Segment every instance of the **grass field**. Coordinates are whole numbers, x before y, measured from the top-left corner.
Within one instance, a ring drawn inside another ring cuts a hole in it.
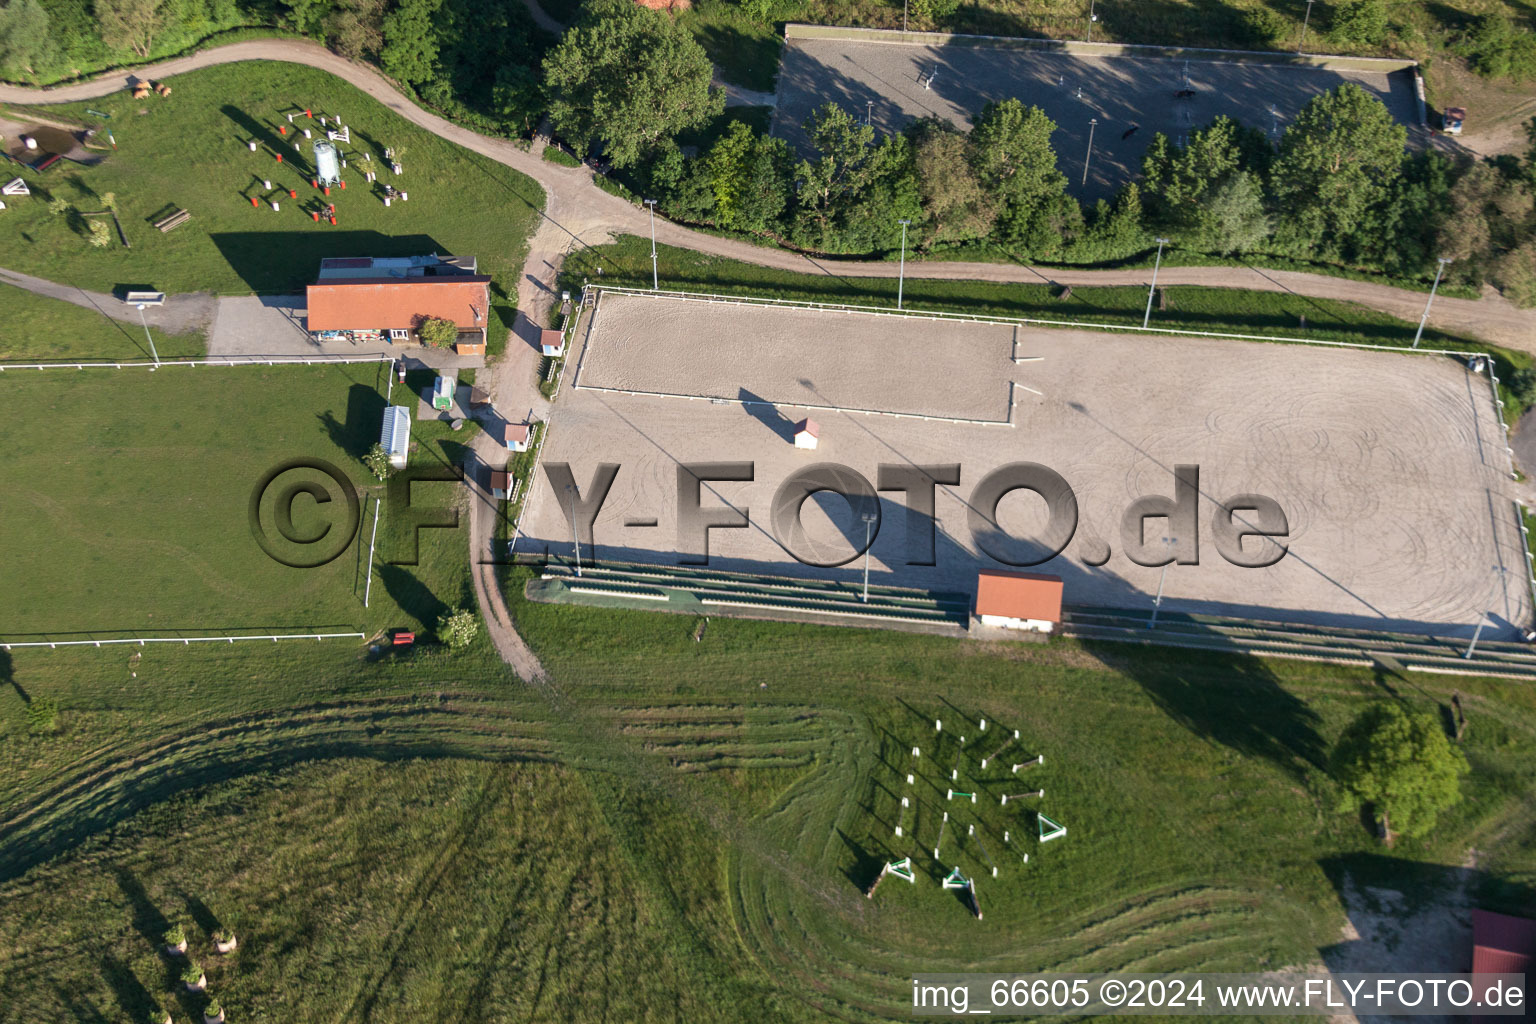
[[[1231,289],[1176,286],[1166,288],[1167,310],[1153,309],[1153,327],[1242,333],[1408,347],[1417,326],[1351,303],[1288,294]],[[903,284],[906,308],[1070,320],[1086,324],[1141,325],[1148,296],[1144,286],[1072,287],[1070,298],[1060,298],[1050,284],[998,284],[913,278]],[[798,274],[666,246],[658,246],[660,276],[663,288],[895,307],[897,279]],[[562,269],[565,287],[579,287],[584,278],[597,280],[596,267],[603,267],[603,284],[650,287],[649,241],[626,235],[613,243],[575,252]],[[1488,346],[1427,328],[1423,347],[1485,350]],[[1526,365],[1530,357],[1517,353],[1506,354],[1517,365]]]
[[[291,568],[268,557],[253,539],[248,510],[252,493],[266,472],[298,457],[327,460],[369,497],[364,516],[384,491],[358,461],[378,437],[386,370],[375,363],[308,367],[164,368],[160,371],[10,372],[0,383],[7,407],[30,413],[16,422],[0,465],[9,498],[0,510],[0,538],[12,553],[2,635],[16,641],[26,634],[94,631],[99,635],[173,630],[193,634],[328,627],[368,631],[389,626],[430,625],[446,607],[469,601],[463,531],[424,530],[419,565],[379,565],[368,610],[363,609],[369,531],[347,540],[339,492],[328,507],[303,499],[293,505],[297,534],[332,526],[345,548],[331,563],[314,569]],[[466,439],[442,424],[414,424],[419,464],[451,462]],[[411,532],[404,516],[385,516],[379,544],[380,563],[408,558]],[[450,484],[416,484],[414,502],[424,508],[455,501]],[[273,536],[272,498],[262,506],[267,535]],[[324,478],[311,473],[279,477],[278,484]],[[307,549],[277,543],[279,553],[302,557]]]
[[[313,280],[321,257],[435,253],[476,255],[482,272],[492,274],[493,311],[510,328],[515,297],[515,279],[543,193],[531,179],[416,128],[339,78],[288,63],[250,62],[198,71],[171,79],[172,97],[134,101],[126,91],[85,103],[46,108],[48,115],[112,129],[118,149],[96,168],[62,164],[43,174],[25,173],[35,195],[0,218],[0,241],[10,268],[104,292],[122,284],[145,284],[166,292],[209,291],[223,294],[296,292]],[[342,116],[353,134],[343,175],[349,190],[332,189],[339,225],[312,222],[308,209],[321,199],[310,186],[310,144],[301,155],[289,144],[298,129],[310,126],[302,109]],[[76,216],[49,214],[48,199],[60,197],[82,212],[96,210],[107,192],[114,193],[132,249],[91,247]],[[151,223],[177,206],[191,211],[192,220],[166,234]],[[410,199],[385,208],[377,191],[385,180],[408,191]],[[404,175],[390,175],[383,153],[387,146],[399,153]],[[251,206],[252,197],[280,199],[281,212]],[[381,173],[372,190],[363,179],[367,166]],[[89,108],[113,115],[105,122],[85,112]],[[292,128],[285,116],[296,109],[300,112]],[[251,139],[261,143],[254,154],[246,146]]]
[[[30,358],[52,361],[74,358],[96,360],[146,360],[151,356],[141,325],[116,321],[97,311],[55,299],[38,296],[10,285],[0,284],[0,304],[8,313],[8,326],[0,337],[0,361]],[[205,340],[200,334],[169,335],[156,328],[151,328],[155,349],[162,359],[202,356],[205,352]]]
[[[1469,898],[1516,912],[1536,910],[1536,863],[1531,860],[1531,691],[1517,684],[1428,679],[1206,654],[1150,653],[1120,647],[988,645],[903,634],[715,619],[697,644],[689,618],[521,602],[513,610],[557,682],[543,691],[514,687],[482,648],[451,661],[430,653],[372,662],[344,649],[150,649],[130,680],[124,652],[17,652],[2,666],[0,761],[0,1019],[139,1018],[151,1000],[186,1005],[154,943],[166,920],[185,923],[217,995],[239,1019],[550,1020],[595,1018],[779,1021],[905,1019],[900,1004],[912,969],[1233,969],[1311,962],[1340,935],[1342,878],[1404,890],[1412,906],[1443,899],[1444,868],[1479,850]],[[1022,732],[1025,746],[1048,757],[1039,779],[1069,834],[980,886],[988,918],[980,925],[922,869],[917,887],[887,881],[871,902],[861,892],[882,858],[899,852],[889,829],[909,745],[941,716],[952,729],[979,715]],[[1443,705],[1454,685],[1468,709],[1469,796],[1427,842],[1402,842],[1386,856],[1353,815],[1339,813],[1319,761],[1345,721],[1370,700]],[[46,739],[22,735],[21,694],[59,700],[62,732]],[[226,961],[210,954],[207,933],[220,924],[240,931],[243,947]]]

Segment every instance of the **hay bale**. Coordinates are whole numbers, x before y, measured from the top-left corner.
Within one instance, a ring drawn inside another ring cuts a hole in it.
[[[164,83],[159,83],[155,88],[156,92],[161,96],[167,98],[171,95],[171,87]]]
[[[151,89],[149,83],[141,81],[134,85],[132,94],[134,99],[139,100],[147,97]]]

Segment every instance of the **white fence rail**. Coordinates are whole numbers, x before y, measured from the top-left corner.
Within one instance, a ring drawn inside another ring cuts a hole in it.
[[[1481,350],[1460,351],[1314,339],[1302,337],[1202,331],[1152,326],[1147,327],[1082,320],[1067,320],[954,313],[944,311],[816,302],[815,301],[649,289],[602,284],[590,286],[595,290],[644,296],[663,297],[713,303],[727,303],[775,308],[794,308],[892,316],[905,318],[1018,325],[1023,324],[1168,336],[1187,336],[1405,353],[1465,358],[1470,355],[1482,354]]]
[[[226,642],[232,644],[239,641],[317,640],[340,638],[366,638],[363,632],[342,632],[338,633],[305,633],[226,636],[121,638],[111,639],[59,641],[28,641],[22,642],[0,641],[0,650],[8,651],[14,648],[50,648],[83,646],[100,647],[111,645],[133,645],[144,646],[151,643],[177,643],[187,645],[196,642]]]
[[[0,362],[0,371],[19,370],[74,369],[78,370],[102,368],[126,369],[143,368],[152,370],[164,367],[181,366],[317,365],[359,363],[392,362],[397,357],[389,352],[363,356],[334,355],[288,356],[273,355],[263,356],[238,356],[152,361],[82,361],[49,363],[33,362]]]

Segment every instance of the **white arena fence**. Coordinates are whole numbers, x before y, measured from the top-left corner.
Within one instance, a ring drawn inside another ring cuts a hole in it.
[[[1484,353],[1471,350],[1465,351],[1403,347],[1287,336],[1215,332],[1085,321],[954,313],[942,311],[817,302],[808,300],[784,299],[637,288],[605,285],[588,285],[591,290],[715,303],[726,303],[757,306],[764,308],[792,308],[934,320],[1023,325],[1034,325],[1164,336],[1184,336],[1267,342],[1414,354],[1449,356],[1463,359]]]
[[[153,643],[168,643],[188,645],[192,643],[217,642],[260,641],[275,642],[283,640],[316,640],[343,638],[366,638],[363,632],[341,632],[337,633],[303,633],[226,636],[118,638],[111,639],[56,641],[0,641],[0,650],[8,651],[14,648],[102,647],[109,645],[132,645],[143,646]]]
[[[81,361],[48,363],[36,362],[18,362],[0,363],[0,371],[19,370],[74,369],[79,370],[103,368],[124,369],[146,368],[151,370],[175,366],[244,366],[311,365],[392,362],[398,357],[387,352],[364,356],[330,355],[294,356],[239,356],[151,361]]]
[[[889,316],[916,319],[1057,327],[1123,332],[1133,334],[1213,338],[1446,357],[1466,360],[1480,355],[1485,359],[1492,400],[1504,435],[1503,442],[1510,478],[1519,480],[1509,440],[1509,431],[1492,358],[1487,352],[1404,347],[1284,336],[1201,331],[1068,320],[953,313],[944,311],[816,302],[812,301],[589,284],[582,292],[582,309],[594,292],[599,302],[602,292],[671,298],[705,303],[755,306],[766,309],[788,308]],[[1536,567],[1520,503],[1515,501],[1516,522],[1527,567],[1526,575],[1534,613],[1536,609]],[[752,405],[738,400],[609,389],[580,384],[579,366],[573,387],[586,390]],[[974,421],[857,410],[839,410],[829,407],[795,406],[861,413],[906,417],[956,423],[1001,425],[1000,421]],[[1012,399],[1010,395],[1010,421],[1006,425],[1012,426]]]

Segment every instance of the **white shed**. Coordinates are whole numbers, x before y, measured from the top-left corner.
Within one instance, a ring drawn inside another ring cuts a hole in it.
[[[388,454],[392,466],[397,469],[403,469],[407,465],[410,434],[410,409],[404,406],[388,406],[384,412],[380,443]]]
[[[818,422],[808,418],[795,424],[793,431],[794,444],[796,448],[815,450],[818,446],[820,429]]]

